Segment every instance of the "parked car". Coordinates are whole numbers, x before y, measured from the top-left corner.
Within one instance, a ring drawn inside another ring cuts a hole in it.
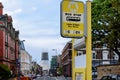
[[[38,77],[41,77],[41,75],[39,74],[35,75]]]
[[[48,74],[52,77],[53,77],[53,74]]]
[[[104,76],[99,80],[120,80],[120,74],[109,74]]]

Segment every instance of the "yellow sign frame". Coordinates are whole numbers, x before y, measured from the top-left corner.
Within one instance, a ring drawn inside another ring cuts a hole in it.
[[[77,38],[85,36],[84,35],[84,3],[79,1],[75,1],[63,0],[61,3],[61,36],[64,37]]]
[[[91,30],[92,32],[91,25],[91,1],[87,1],[86,4],[86,15],[87,29],[87,36],[85,40],[86,46],[86,67],[84,68],[75,68],[75,58],[77,54],[77,50],[75,50],[74,46],[75,40],[76,39],[72,38],[72,80],[76,80],[76,79],[77,75],[79,77],[78,75],[75,74],[79,74],[78,73],[83,75],[82,79],[83,78],[82,80],[92,80],[92,51],[91,47],[92,49],[92,43],[91,45],[92,41]]]

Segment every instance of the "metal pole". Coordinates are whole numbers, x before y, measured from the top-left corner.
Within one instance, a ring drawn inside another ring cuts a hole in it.
[[[87,10],[87,32],[86,45],[86,80],[92,80],[92,57],[91,44],[91,30],[92,32],[91,27],[91,2],[88,0],[86,4]]]
[[[72,37],[72,80],[76,79],[75,78],[75,60],[74,59],[76,50],[75,52],[74,47],[74,39]]]

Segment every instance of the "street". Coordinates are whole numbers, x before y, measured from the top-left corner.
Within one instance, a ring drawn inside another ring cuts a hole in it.
[[[0,3],[0,80],[120,80],[120,0],[79,0],[81,1],[73,0],[35,0],[33,3],[33,0],[1,0]]]
[[[66,78],[62,76],[58,77],[54,77],[46,76],[40,76],[42,77],[38,77],[35,79],[33,80],[72,80],[70,78],[64,79]]]
[[[47,76],[41,76],[43,77],[38,77],[35,79],[33,80],[55,80],[57,79]]]

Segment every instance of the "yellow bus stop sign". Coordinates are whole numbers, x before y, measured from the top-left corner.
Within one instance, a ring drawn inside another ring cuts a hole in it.
[[[63,37],[67,37],[74,38],[79,37],[77,38],[84,36],[84,3],[82,2],[77,1],[63,0],[61,3],[61,36]]]

